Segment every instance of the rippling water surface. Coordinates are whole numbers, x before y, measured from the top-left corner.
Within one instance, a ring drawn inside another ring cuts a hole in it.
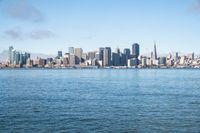
[[[196,133],[200,133],[200,70],[188,69],[173,70],[151,69],[126,69],[122,70],[109,69],[102,70],[98,69],[92,70],[42,70],[0,70],[0,132],[71,132],[112,132],[117,133],[125,132],[142,133],[165,132],[170,133],[175,132]]]

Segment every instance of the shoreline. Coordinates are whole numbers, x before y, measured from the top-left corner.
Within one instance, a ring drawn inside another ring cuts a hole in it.
[[[24,67],[18,68],[4,67],[5,68],[0,68],[0,70],[89,70],[87,69],[94,70],[109,70],[107,69],[114,70],[116,69],[120,70],[118,69],[123,70],[141,70],[139,69],[144,70],[144,69],[149,70],[154,70],[158,69],[159,70],[163,70],[168,69],[166,70],[181,69],[196,69],[194,70],[198,69],[196,70],[200,69],[200,68],[186,67],[182,68],[178,68],[174,67],[169,68],[165,67],[167,68],[116,68],[112,67],[108,68],[103,68],[87,67],[77,67],[69,68],[71,67],[61,68],[51,68],[39,67],[41,68],[37,67],[39,68],[35,67],[30,68]]]

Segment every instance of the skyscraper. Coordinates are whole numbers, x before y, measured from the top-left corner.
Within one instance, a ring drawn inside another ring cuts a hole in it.
[[[117,48],[116,51],[116,53],[120,54],[120,48]]]
[[[57,55],[59,58],[62,57],[62,51],[58,51],[58,55]]]
[[[111,48],[109,47],[105,47],[104,50],[103,63],[104,66],[110,66],[111,64]]]
[[[11,53],[11,64],[15,64],[15,61],[16,57],[15,59],[16,54],[16,50],[12,50]]]
[[[103,55],[104,51],[104,48],[99,48],[99,60],[102,61],[103,61],[103,59],[104,53]]]
[[[112,65],[115,66],[120,66],[120,54],[116,53],[113,52],[112,55]]]
[[[156,43],[155,41],[154,45],[153,58],[155,60],[157,60],[157,52],[156,47]]]
[[[139,50],[139,44],[138,43],[134,43],[132,46],[132,51],[133,59],[137,60],[136,61],[136,64],[139,65],[139,60],[138,59],[140,52],[139,53],[140,48]]]
[[[122,66],[126,66],[127,64],[127,60],[126,62],[127,59],[125,54],[121,53],[120,56],[120,65]]]
[[[12,64],[12,50],[14,49],[13,46],[10,46],[9,49],[9,63]]]
[[[16,51],[15,53],[15,57],[14,61],[15,59],[15,64],[18,65],[19,65],[20,61],[20,52]]]
[[[20,57],[19,64],[22,65],[23,65],[23,62],[24,58],[22,53],[20,53]]]
[[[88,52],[87,57],[88,55],[88,59],[93,60],[95,57],[96,52],[95,51],[93,52]]]
[[[11,45],[9,48],[9,63],[13,65],[22,65],[26,64],[28,59],[30,59],[30,53],[24,52],[26,53],[23,53],[19,51],[14,50],[14,49]]]
[[[130,49],[126,48],[124,50],[124,54],[126,57],[126,65],[128,65],[128,59],[130,59]]]
[[[80,64],[83,52],[82,48],[75,48],[75,57],[76,55],[75,59],[76,57],[75,62],[76,64]]]
[[[166,57],[160,57],[159,60],[159,64],[165,66],[166,64]]]
[[[126,58],[130,58],[130,49],[126,48],[124,50],[124,54],[128,57]]]
[[[142,57],[141,59],[141,63],[142,67],[146,67],[147,65],[147,57]]]
[[[71,54],[69,58],[69,65],[72,66],[70,67],[75,66],[75,55]]]
[[[68,53],[72,55],[73,53],[74,55],[74,47],[69,47],[68,49]]]
[[[174,55],[174,60],[177,61],[178,61],[179,55],[178,57],[178,52],[175,52]]]
[[[30,53],[25,52],[24,55],[25,57],[24,64],[27,64],[27,60],[30,59],[30,55],[31,57]]]
[[[139,52],[139,44],[138,43],[134,43],[132,46],[132,54],[135,58],[139,58],[138,57],[140,53]]]

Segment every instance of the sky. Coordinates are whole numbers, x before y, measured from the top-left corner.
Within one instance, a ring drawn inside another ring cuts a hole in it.
[[[117,48],[130,48],[133,43],[140,43],[140,50],[142,54],[151,52],[153,50],[154,40],[157,44],[157,49],[159,53],[178,52],[189,53],[193,52],[200,53],[200,1],[196,0],[0,0],[0,52],[7,49],[11,44],[16,49],[35,53],[56,54],[58,50],[62,50],[63,52],[67,52],[69,46],[80,47],[86,52],[96,50],[100,47],[110,46],[114,50]]]

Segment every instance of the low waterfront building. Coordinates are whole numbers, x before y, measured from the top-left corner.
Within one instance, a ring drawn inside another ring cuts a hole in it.
[[[142,67],[147,67],[147,57],[141,57],[141,63]]]
[[[128,67],[137,67],[138,62],[137,58],[130,58],[132,59],[128,59]]]
[[[34,61],[34,66],[37,67],[44,67],[46,64],[46,60],[39,57],[37,57]]]
[[[153,65],[156,66],[160,65],[159,64],[159,60],[158,59],[154,59],[153,61]]]
[[[186,56],[181,56],[180,63],[180,65],[184,65],[186,62]]]

